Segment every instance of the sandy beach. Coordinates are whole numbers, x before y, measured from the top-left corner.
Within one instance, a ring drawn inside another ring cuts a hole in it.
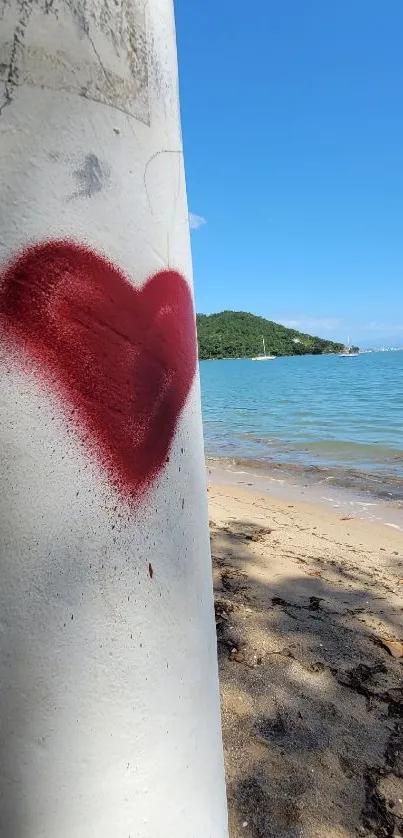
[[[358,834],[386,838],[403,834],[403,533],[395,526],[349,516],[344,509],[267,493],[216,481],[209,484],[210,519],[224,743],[231,838],[303,838],[349,838]]]

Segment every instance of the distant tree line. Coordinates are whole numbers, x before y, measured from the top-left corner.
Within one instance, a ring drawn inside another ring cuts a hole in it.
[[[262,353],[262,336],[264,337],[267,354],[272,354],[277,356],[338,353],[344,349],[343,344],[302,333],[271,321],[245,312],[224,311],[220,313],[210,315],[198,314],[197,321],[199,352],[200,359],[218,359],[252,357]]]

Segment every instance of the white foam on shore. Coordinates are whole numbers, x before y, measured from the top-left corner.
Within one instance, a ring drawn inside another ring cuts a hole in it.
[[[377,501],[373,498],[362,500],[362,494],[359,489],[354,491],[346,487],[332,486],[332,496],[323,496],[320,491],[320,485],[324,481],[295,482],[295,477],[291,477],[286,472],[276,471],[279,476],[274,477],[269,473],[263,471],[258,474],[251,470],[238,470],[228,463],[215,460],[213,464],[208,461],[208,481],[215,484],[240,485],[248,490],[270,495],[285,500],[308,502],[321,504],[330,508],[337,514],[347,514],[364,521],[382,524],[398,531],[403,531],[403,506],[398,506],[382,500]],[[246,480],[240,480],[239,477],[248,477],[250,482],[246,485]],[[378,514],[374,515],[375,507]]]

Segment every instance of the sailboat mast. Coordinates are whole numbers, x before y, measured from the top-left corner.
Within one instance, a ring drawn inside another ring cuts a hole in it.
[[[263,348],[263,354],[266,355],[265,344],[264,338],[262,334]]]

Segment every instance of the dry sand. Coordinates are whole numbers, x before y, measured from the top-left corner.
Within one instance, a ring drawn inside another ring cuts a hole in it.
[[[345,517],[324,507],[280,500],[229,485],[209,487],[213,565],[223,727],[231,838],[298,838],[344,838],[360,835],[386,837],[403,835],[403,534],[387,527]]]

